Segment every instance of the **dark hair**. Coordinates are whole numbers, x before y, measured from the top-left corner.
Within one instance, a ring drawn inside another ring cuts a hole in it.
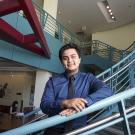
[[[81,56],[79,47],[75,44],[74,43],[70,43],[68,44],[67,44],[62,47],[61,48],[59,51],[59,58],[62,62],[62,56],[64,51],[68,49],[75,49],[80,59]]]
[[[16,101],[13,101],[12,106],[16,106],[14,105],[18,104],[18,101],[14,100]]]
[[[16,112],[18,107],[16,106],[18,103],[19,102],[15,100],[14,102],[13,100],[12,107],[12,112]]]

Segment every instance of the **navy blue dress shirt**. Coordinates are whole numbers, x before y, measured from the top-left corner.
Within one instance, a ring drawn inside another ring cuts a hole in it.
[[[43,95],[41,101],[40,106],[43,112],[51,116],[59,114],[62,110],[61,108],[61,104],[63,100],[67,99],[68,89],[68,77],[65,71],[64,73],[51,77],[46,84]],[[78,72],[78,73],[74,75],[74,98],[84,98],[88,102],[86,106],[88,107],[89,106],[100,100],[110,96],[112,95],[112,92],[110,88],[104,83],[91,74],[89,73],[84,73]],[[73,128],[76,129],[85,126],[87,121],[87,116],[84,116],[73,120]]]

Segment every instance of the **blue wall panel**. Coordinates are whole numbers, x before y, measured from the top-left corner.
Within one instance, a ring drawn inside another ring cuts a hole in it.
[[[85,55],[87,56],[83,56],[82,60],[82,64],[94,64],[98,66],[99,67],[104,70],[111,67],[112,65],[112,61],[111,63],[108,59],[107,61],[106,59],[101,57],[97,55]]]
[[[50,45],[49,40],[47,40],[47,41],[49,45],[50,50],[51,48],[51,58],[49,59],[43,57],[29,51],[19,47],[13,45],[4,41],[0,40],[0,57],[9,59],[10,60],[11,60],[21,63],[41,69],[56,73],[60,73],[63,72],[63,68],[60,62],[58,57],[58,53],[59,49],[62,45],[59,40],[54,39],[51,35],[50,38],[48,33],[47,36],[48,38],[49,36],[51,43]],[[54,51],[55,53],[55,54],[53,53]]]
[[[0,57],[5,57],[3,58],[11,59],[13,54],[14,47],[13,46],[9,46],[8,43],[1,40],[0,41]]]
[[[20,32],[25,35],[25,34],[29,34],[33,33],[33,30],[32,30],[30,25],[28,21],[23,17],[21,16],[16,12],[14,13],[12,13],[8,15],[1,17],[13,27]]]

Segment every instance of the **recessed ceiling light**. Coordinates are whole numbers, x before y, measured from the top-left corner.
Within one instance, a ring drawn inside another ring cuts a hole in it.
[[[112,12],[112,10],[110,9],[107,11]]]
[[[61,13],[60,9],[58,12],[59,16]]]
[[[86,25],[82,26],[82,31],[86,31],[86,26],[84,26]]]
[[[110,8],[107,4],[106,8],[109,9]]]
[[[68,24],[71,24],[71,20],[68,20]]]
[[[112,11],[110,14],[111,15],[113,15]]]
[[[105,18],[107,21],[107,22],[111,23],[109,22],[115,22],[116,21],[115,17],[112,12],[111,8],[107,0],[102,1],[98,2],[97,3],[97,4],[99,8],[103,14]],[[112,18],[112,16],[113,16],[113,17]]]

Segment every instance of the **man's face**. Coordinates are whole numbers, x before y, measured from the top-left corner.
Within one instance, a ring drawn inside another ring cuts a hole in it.
[[[66,71],[71,72],[77,72],[79,69],[80,62],[81,60],[78,55],[75,49],[68,49],[64,51],[62,57],[62,62]]]

